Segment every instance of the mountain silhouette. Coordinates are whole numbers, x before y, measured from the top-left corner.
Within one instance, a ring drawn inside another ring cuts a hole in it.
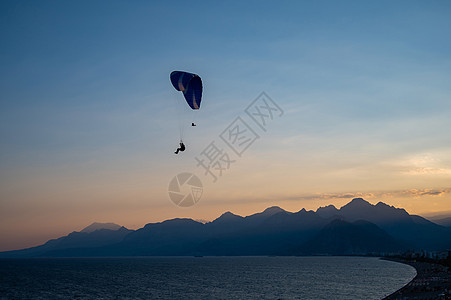
[[[335,219],[321,230],[320,233],[307,243],[301,247],[301,252],[307,254],[348,255],[364,255],[373,252],[381,253],[382,252],[397,252],[407,247],[398,241],[374,224],[363,220],[353,222],[349,222],[339,219]]]
[[[317,209],[316,213],[320,215],[320,216],[324,218],[328,218],[336,216],[339,214],[339,210],[334,206],[333,205],[329,205],[325,207],[321,207]]]
[[[279,207],[271,207],[259,213],[244,217],[228,212],[223,214],[213,221],[204,224],[190,219],[173,219],[155,223],[150,223],[137,230],[129,230],[124,227],[114,230],[115,226],[106,229],[101,227],[112,225],[92,224],[80,232],[74,232],[64,237],[50,241],[38,247],[0,253],[1,257],[126,256],[185,255],[316,255],[320,254],[337,255],[358,255],[370,253],[397,252],[409,249],[416,250],[439,250],[451,248],[451,229],[434,223],[419,216],[410,215],[403,209],[393,207],[380,202],[374,205],[361,198],[356,198],[339,209],[332,205],[318,208],[316,212],[303,209],[297,212],[288,212]]]
[[[431,219],[431,221],[439,225],[447,227],[451,227],[451,217],[440,217],[442,218]]]
[[[49,241],[42,245],[21,250],[10,251],[4,252],[0,252],[0,257],[10,256],[19,257],[29,257],[52,256],[61,256],[57,253],[62,253],[70,249],[86,249],[96,247],[100,247],[117,243],[123,240],[125,236],[126,236],[133,231],[121,226],[118,230],[104,229],[99,229],[94,231],[82,232],[73,232],[61,238],[49,240]]]
[[[338,210],[337,215],[349,221],[365,220],[374,223],[389,234],[412,248],[428,250],[441,249],[449,247],[451,240],[449,229],[431,222],[426,219],[419,216],[410,215],[403,209],[393,207],[381,202],[373,205],[361,198],[356,198]]]
[[[88,233],[93,232],[97,230],[103,229],[116,230],[117,230],[121,228],[121,226],[114,223],[101,223],[95,222],[90,225],[86,227],[82,230],[79,232],[84,232]]]

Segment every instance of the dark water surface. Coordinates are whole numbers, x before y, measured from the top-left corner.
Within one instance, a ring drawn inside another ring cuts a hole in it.
[[[298,299],[379,299],[393,292],[409,282],[417,272],[410,266],[376,258],[358,257],[177,257],[139,257],[137,258],[77,258],[25,259],[0,259],[0,299],[132,299],[136,298],[145,299]]]

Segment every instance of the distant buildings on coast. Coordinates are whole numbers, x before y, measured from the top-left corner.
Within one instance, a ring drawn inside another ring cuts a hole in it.
[[[404,258],[415,259],[420,259],[422,258],[436,260],[445,260],[451,257],[451,250],[433,251],[425,251],[427,250],[415,251],[411,250],[403,253],[400,256]]]
[[[401,259],[417,261],[423,261],[445,265],[451,268],[451,250],[432,251],[420,250],[418,251],[411,250],[401,253],[380,253],[380,256],[387,257],[401,258]]]

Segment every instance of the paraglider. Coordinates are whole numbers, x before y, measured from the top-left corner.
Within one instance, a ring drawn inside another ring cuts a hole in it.
[[[182,92],[187,103],[194,111],[200,108],[201,101],[202,95],[202,83],[201,79],[198,75],[191,73],[180,71],[173,71],[170,76],[171,82],[175,89]]]
[[[202,82],[201,78],[197,75],[192,73],[181,71],[173,71],[170,75],[170,79],[172,84],[177,91],[182,91],[185,101],[192,110],[199,110],[202,98],[202,93],[203,89]],[[179,151],[183,152],[185,150],[185,146],[182,139],[183,131],[183,125],[179,123],[180,129],[180,147],[176,150],[175,154],[179,154]],[[196,126],[196,124],[192,121],[191,126]]]

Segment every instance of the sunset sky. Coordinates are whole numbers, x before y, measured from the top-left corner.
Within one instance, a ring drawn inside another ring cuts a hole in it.
[[[405,209],[412,214],[428,215],[451,211],[451,1],[439,1],[41,1],[0,1],[0,251],[29,247],[83,228],[93,222],[113,222],[135,230],[148,223],[178,217],[212,221],[226,211],[248,216],[275,204],[291,212],[333,204],[338,208],[357,196],[375,204],[380,201]],[[169,75],[174,69],[200,74],[204,85],[203,102],[195,117],[196,127],[186,127],[184,135],[187,150],[179,155],[173,154],[179,142],[179,121],[189,114],[169,81]],[[173,177],[182,172],[195,173],[201,180],[204,188],[202,197],[195,206],[180,209],[168,197],[168,184]],[[238,157],[219,136],[238,116],[260,137]],[[214,181],[195,161],[212,141],[235,161]],[[244,111],[264,91],[283,112],[267,122],[264,132]]]

